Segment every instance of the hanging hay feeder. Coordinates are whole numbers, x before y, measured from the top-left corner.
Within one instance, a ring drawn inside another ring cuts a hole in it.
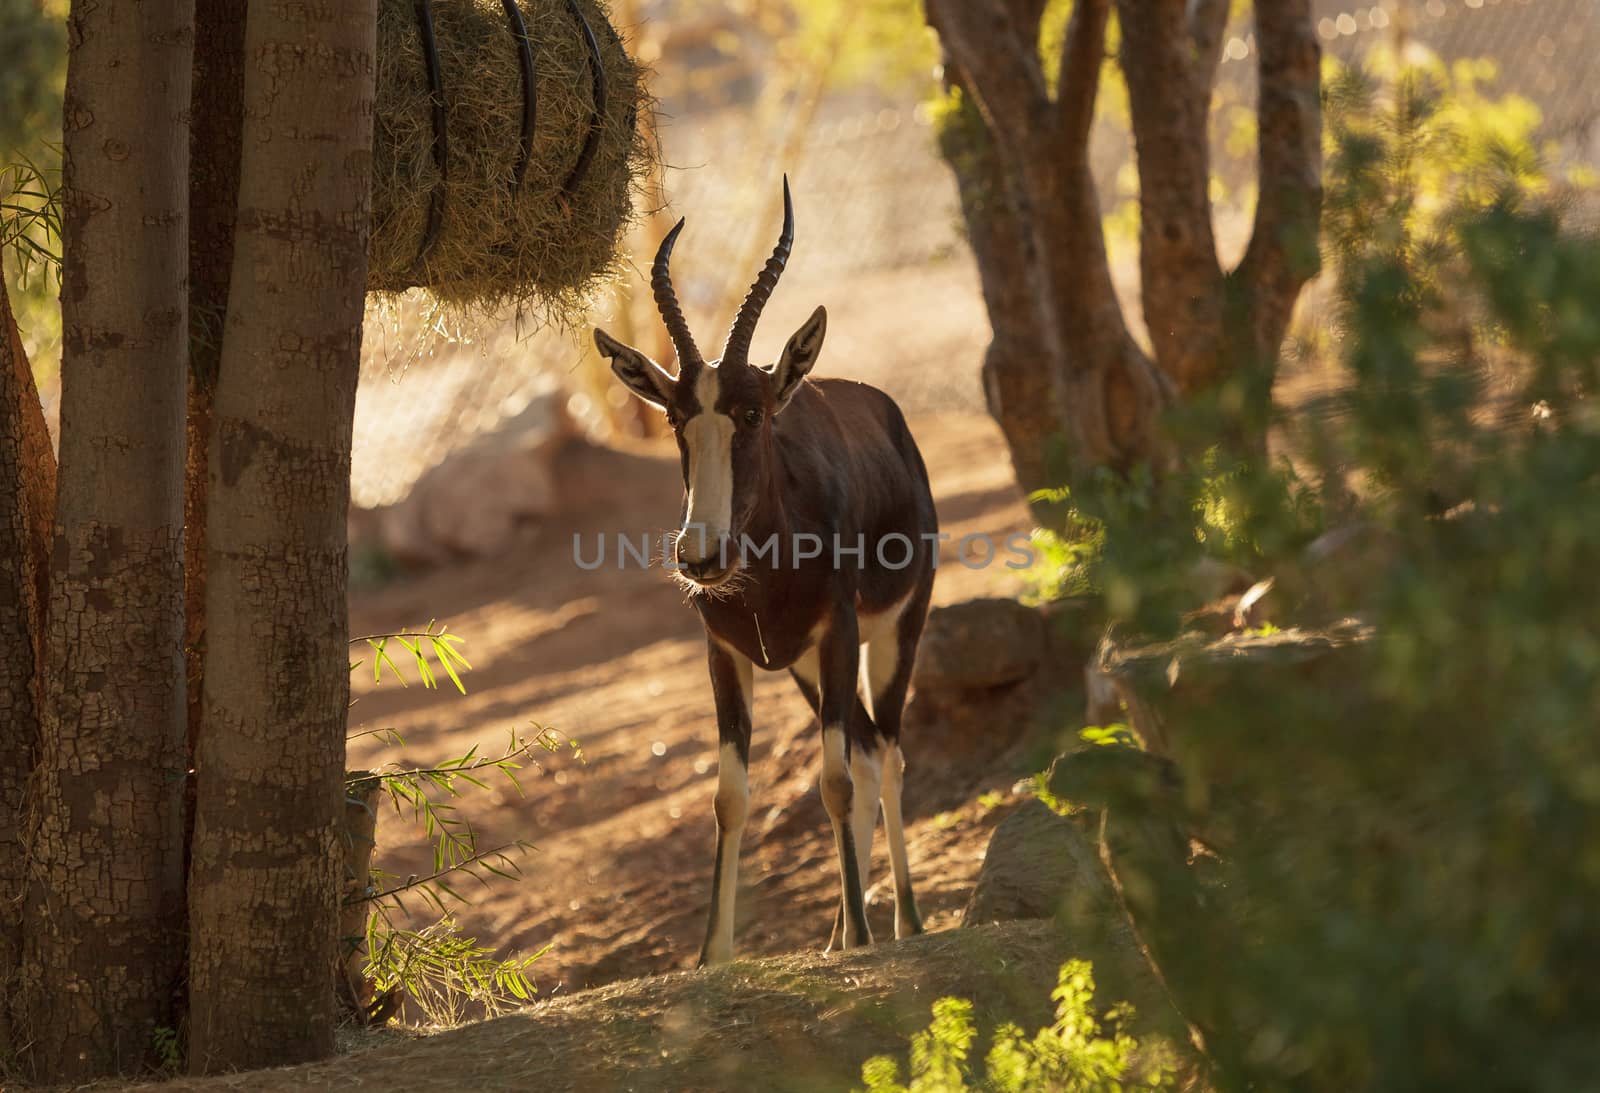
[[[629,57],[598,0],[380,0],[378,23],[372,235],[369,248],[369,289],[394,292],[421,285],[444,303],[485,310],[530,304],[552,318],[570,318],[610,269],[630,214],[632,185],[651,164],[636,118],[648,106],[640,67]]]

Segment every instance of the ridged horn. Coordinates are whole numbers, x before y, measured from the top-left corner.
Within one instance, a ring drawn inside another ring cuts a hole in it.
[[[651,285],[658,310],[670,336],[678,357],[680,378],[704,363],[690,331],[672,284],[670,270],[670,257],[676,241],[686,221],[682,217],[660,243],[652,268]]]
[[[754,332],[763,309],[776,286],[790,256],[794,233],[794,218],[789,186],[786,174],[783,183],[784,209],[784,221],[779,240],[771,256],[749,291],[731,327],[722,357],[722,362],[734,361],[741,364],[748,364],[748,355]]]

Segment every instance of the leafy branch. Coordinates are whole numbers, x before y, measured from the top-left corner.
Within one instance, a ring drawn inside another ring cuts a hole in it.
[[[432,1023],[443,1025],[459,1024],[467,1015],[465,1006],[470,1003],[482,1006],[487,1016],[494,1016],[532,1000],[536,989],[531,977],[531,965],[551,947],[547,945],[531,955],[502,958],[473,938],[462,936],[453,916],[447,915],[421,930],[397,929],[379,930],[377,915],[369,922],[368,941],[370,960],[368,973],[379,996],[395,997],[403,992]]]
[[[9,248],[17,254],[20,283],[24,286],[34,265],[43,266],[47,274],[52,273],[60,286],[62,244],[61,167],[42,167],[24,154],[19,160],[0,168],[0,255]]]
[[[419,881],[414,878],[373,898],[393,897],[397,908],[405,910],[397,894],[414,889],[442,912],[446,910],[441,893],[464,903],[465,899],[441,878],[462,871],[486,884],[485,878],[474,870],[480,868],[504,878],[519,871],[506,855],[506,846],[490,851],[479,850],[477,835],[468,819],[458,814],[454,801],[461,798],[464,785],[479,789],[489,788],[483,776],[501,775],[522,793],[523,788],[517,775],[545,735],[542,729],[539,738],[524,740],[513,731],[504,752],[495,756],[479,756],[476,745],[464,755],[430,767],[377,770],[366,776],[378,778],[397,815],[409,814],[412,821],[420,824],[426,837],[434,840],[432,877]],[[488,861],[497,856],[500,866]],[[527,849],[520,841],[514,846]]]
[[[409,816],[433,843],[433,871],[401,878],[372,868],[367,886],[348,903],[371,905],[365,929],[367,949],[364,988],[352,987],[351,1005],[363,1023],[383,1023],[408,999],[433,1023],[447,1024],[461,1021],[467,1003],[479,1004],[490,1015],[529,1000],[535,993],[528,968],[545,950],[526,957],[501,958],[493,949],[461,935],[445,901],[469,902],[449,881],[463,873],[487,887],[492,876],[513,881],[522,871],[512,854],[534,848],[521,840],[489,848],[480,847],[477,832],[455,804],[469,789],[488,790],[490,781],[502,776],[523,794],[519,773],[529,765],[539,767],[538,752],[570,751],[582,761],[579,744],[555,730],[536,725],[532,737],[511,730],[506,746],[496,754],[482,754],[476,744],[463,755],[425,766],[388,765],[349,774],[346,788],[352,798],[370,797],[374,781],[398,815]],[[410,665],[425,687],[436,688],[441,674],[466,693],[458,670],[472,667],[456,646],[464,639],[431,620],[423,629],[366,635],[350,639],[351,647],[365,643],[373,652],[373,681],[383,682],[385,665],[402,686],[408,685],[402,665]],[[418,931],[395,923],[393,914],[410,914],[403,896],[414,892],[440,915],[436,922]],[[374,736],[404,748],[405,741],[393,727],[353,732],[348,740]],[[357,659],[349,665],[352,673],[365,662]],[[395,656],[395,645],[410,655]]]
[[[465,640],[461,635],[447,633],[447,627],[430,620],[423,631],[406,631],[368,635],[350,639],[351,646],[365,642],[373,651],[373,682],[381,683],[385,664],[402,686],[408,686],[405,675],[388,652],[391,641],[410,653],[415,671],[423,686],[430,689],[438,687],[434,664],[448,677],[460,693],[465,694],[466,690],[457,671],[458,667],[470,670],[471,665],[455,646]],[[366,661],[358,659],[350,664],[352,672]]]

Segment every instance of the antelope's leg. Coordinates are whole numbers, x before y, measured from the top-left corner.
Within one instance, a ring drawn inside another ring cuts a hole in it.
[[[818,713],[820,722],[820,697],[818,688],[819,670],[817,655],[814,651],[807,654],[791,668],[791,674],[814,712]],[[826,951],[830,952],[839,947],[843,930],[845,901],[841,895]],[[855,713],[856,718],[863,724],[870,724],[870,717],[858,698]],[[868,856],[857,850],[857,862],[865,862]],[[861,870],[863,891],[866,885],[866,869]]]
[[[739,856],[748,809],[748,765],[751,725],[752,664],[749,659],[709,637],[709,665],[715,700],[719,733],[719,780],[715,798],[716,838],[712,895],[706,935],[698,963],[700,967],[732,960]]]
[[[930,580],[902,611],[894,626],[871,640],[866,646],[864,673],[875,728],[885,742],[881,762],[881,800],[895,890],[895,935],[897,939],[924,932],[913,893],[905,842],[901,802],[904,760],[900,745],[900,729],[915,654],[924,620],[931,584]]]
[[[821,795],[834,829],[841,881],[842,947],[846,949],[872,943],[864,908],[862,871],[858,864],[852,751],[877,752],[869,721],[861,710],[856,688],[860,659],[855,617],[850,610],[836,610],[831,627],[814,654],[802,657],[793,670],[803,689],[808,682],[816,687],[823,755]],[[816,679],[806,678],[814,671]]]

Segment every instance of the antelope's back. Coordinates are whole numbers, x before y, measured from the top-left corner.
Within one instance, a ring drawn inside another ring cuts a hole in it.
[[[848,514],[843,526],[831,529],[848,535],[860,531],[870,546],[896,532],[910,539],[917,548],[908,571],[931,570],[936,547],[937,517],[925,464],[903,414],[892,398],[872,385],[846,379],[825,378],[807,382],[777,420],[788,435],[802,431],[817,463],[814,472],[832,480],[838,511]]]

